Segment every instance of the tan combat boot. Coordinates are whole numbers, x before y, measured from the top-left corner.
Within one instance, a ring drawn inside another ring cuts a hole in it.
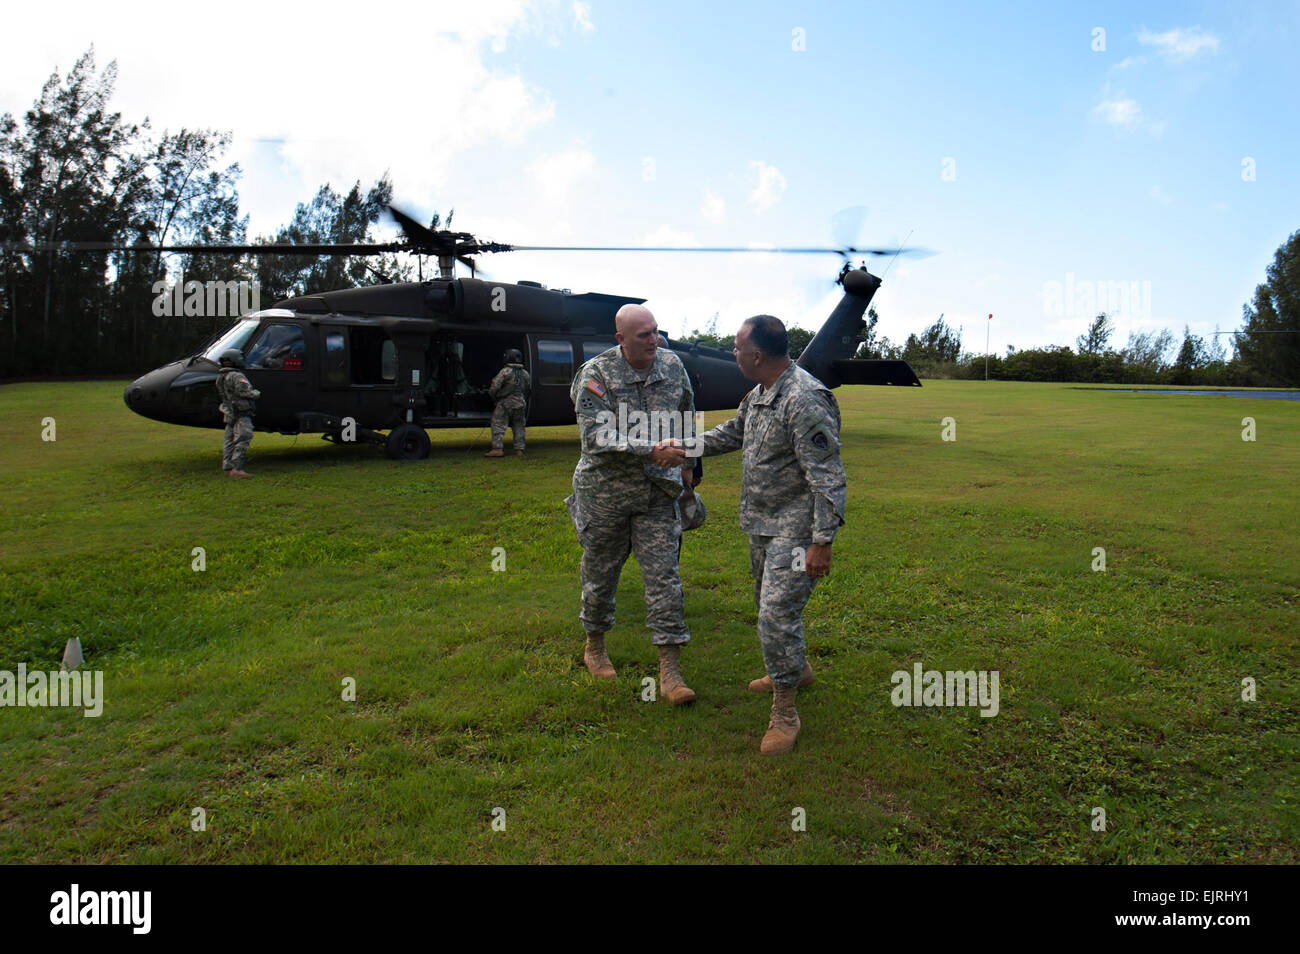
[[[519,457],[522,457],[524,454],[524,450],[520,449],[515,449],[514,454]]]
[[[773,696],[773,704],[768,729],[761,743],[761,753],[766,755],[787,753],[793,749],[801,724],[794,704],[797,688],[793,687],[787,689],[775,688]]]
[[[679,663],[680,645],[660,645],[659,649],[660,671],[660,695],[675,705],[681,705],[695,701],[696,695],[693,690],[686,686],[680,672]]]
[[[593,676],[599,679],[616,679],[616,672],[607,654],[604,641],[604,634],[598,634],[588,633],[584,655],[584,663]]]
[[[482,456],[492,458],[499,458],[504,456],[503,450],[499,448],[493,448]]]
[[[750,691],[762,693],[771,692],[773,687],[770,677],[765,675],[764,677],[751,681],[748,686]],[[804,688],[814,683],[815,677],[810,665],[805,662],[797,688]]]

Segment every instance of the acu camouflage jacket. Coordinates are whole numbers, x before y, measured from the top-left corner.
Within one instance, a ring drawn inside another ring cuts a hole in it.
[[[525,408],[530,382],[530,376],[520,363],[512,363],[507,365],[495,376],[488,389],[490,395],[494,401],[506,408]]]
[[[587,361],[577,372],[570,388],[581,438],[582,455],[573,477],[573,489],[588,495],[617,496],[642,491],[652,484],[675,498],[682,490],[679,468],[661,468],[650,461],[651,450],[662,437],[694,437],[694,430],[688,424],[683,434],[682,422],[693,422],[694,406],[693,389],[680,358],[666,348],[659,348],[643,382],[616,346]],[[644,419],[646,427],[637,426]]]
[[[809,539],[818,544],[832,544],[837,528],[842,525],[846,502],[846,478],[839,452],[840,411],[833,395],[820,381],[793,362],[769,390],[758,385],[744,397],[735,418],[700,435],[705,457],[743,449],[742,488],[739,515],[740,529],[749,534]]]
[[[255,400],[260,397],[260,390],[254,388],[242,371],[235,368],[223,368],[215,381],[218,394],[221,400],[220,409],[228,424],[240,417],[252,415],[255,411]]]

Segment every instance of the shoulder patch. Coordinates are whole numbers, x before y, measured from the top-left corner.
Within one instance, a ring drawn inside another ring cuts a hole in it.
[[[812,444],[822,450],[826,450],[829,445],[828,439],[825,433],[819,430],[811,439]]]
[[[597,395],[599,397],[603,398],[606,393],[606,389],[597,381],[593,379],[589,379],[585,385],[586,389]]]

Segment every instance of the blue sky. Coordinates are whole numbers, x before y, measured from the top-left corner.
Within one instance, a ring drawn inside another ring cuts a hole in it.
[[[1087,298],[1124,288],[1117,344],[1132,330],[1233,328],[1278,245],[1300,226],[1299,7],[1296,3],[994,4],[743,4],[516,2],[475,3],[316,8],[310,13],[231,3],[226,34],[197,13],[159,4],[173,40],[139,30],[149,11],[130,19],[93,6],[23,13],[32,20],[1,40],[0,109],[20,112],[55,65],[64,71],[91,41],[101,66],[115,57],[120,69],[118,107],[132,120],[148,114],[156,129],[188,125],[231,129],[244,174],[240,191],[256,231],[270,231],[327,179],[339,187],[390,171],[402,204],[422,215],[456,206],[456,227],[517,244],[827,244],[835,212],[854,205],[870,209],[858,239],[866,245],[910,241],[940,254],[892,265],[876,301],[885,334],[898,341],[938,317],[963,328],[967,350],[982,351],[989,312],[992,349],[1073,343],[1089,321]],[[760,310],[815,328],[833,306],[836,261],[752,256],[535,254],[486,258],[492,277],[647,297],[668,332],[704,326],[716,311],[724,332]],[[1052,300],[1052,282],[1085,300]],[[316,83],[311,103],[298,89]]]

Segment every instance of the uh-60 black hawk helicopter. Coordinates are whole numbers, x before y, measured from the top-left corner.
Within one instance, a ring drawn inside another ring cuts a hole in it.
[[[481,427],[489,421],[494,403],[484,390],[499,368],[504,350],[519,349],[532,379],[527,425],[565,425],[576,421],[568,389],[580,364],[615,345],[614,315],[622,305],[646,299],[598,293],[574,294],[532,282],[505,283],[453,277],[456,260],[476,271],[473,254],[519,250],[840,253],[846,261],[837,279],[844,296],[796,362],[831,388],[846,384],[921,386],[910,366],[902,360],[852,360],[865,326],[863,315],[882,280],[847,261],[850,254],[893,255],[924,250],[840,248],[590,248],[511,245],[479,241],[467,233],[431,230],[391,207],[406,241],[378,244],[159,246],[149,251],[330,255],[362,255],[401,251],[437,256],[442,277],[424,282],[386,284],[294,297],[242,318],[197,354],[153,370],[126,387],[124,397],[130,410],[162,422],[219,429],[224,427],[215,386],[220,355],[229,348],[243,352],[246,376],[261,393],[255,416],[256,430],[289,434],[316,433],[336,442],[362,441],[384,445],[390,458],[410,460],[429,456],[429,428]],[[669,340],[690,375],[697,411],[735,408],[753,385],[742,376],[731,352]]]

